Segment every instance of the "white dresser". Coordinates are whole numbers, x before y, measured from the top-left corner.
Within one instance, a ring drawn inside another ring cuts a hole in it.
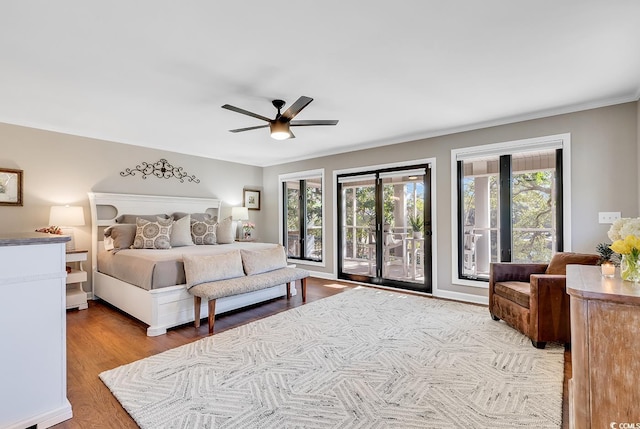
[[[50,427],[72,417],[72,410],[66,393],[66,294],[65,243],[69,237],[37,233],[18,234],[0,234],[0,381],[0,428],[24,428],[36,425],[40,428]]]

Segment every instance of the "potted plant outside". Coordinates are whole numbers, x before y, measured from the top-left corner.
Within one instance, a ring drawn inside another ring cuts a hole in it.
[[[415,238],[422,238],[423,234],[424,222],[420,215],[415,215],[417,216],[410,215],[408,219],[412,229],[414,239]]]

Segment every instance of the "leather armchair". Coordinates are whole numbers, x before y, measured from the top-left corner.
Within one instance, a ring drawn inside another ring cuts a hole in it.
[[[570,253],[557,253],[549,264],[492,263],[490,267],[489,296],[489,311],[494,320],[501,320],[530,338],[533,346],[543,349],[548,341],[571,343],[569,297],[566,291],[566,264],[596,265],[599,260],[598,255]]]

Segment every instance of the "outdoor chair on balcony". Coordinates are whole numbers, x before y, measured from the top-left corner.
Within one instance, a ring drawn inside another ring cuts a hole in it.
[[[396,265],[400,267],[404,267],[404,257],[402,253],[403,241],[400,234],[397,235],[390,231],[385,231],[384,234],[383,257],[383,276],[388,276],[390,267],[392,265]],[[367,244],[368,249],[369,269],[369,275],[375,275],[376,253],[375,254],[376,244],[376,233],[374,229],[371,229],[369,233],[369,240]]]

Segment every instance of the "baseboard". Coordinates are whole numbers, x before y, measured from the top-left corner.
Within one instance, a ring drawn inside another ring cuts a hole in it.
[[[433,295],[436,297],[446,299],[471,303],[484,305],[488,305],[488,297],[475,295],[452,291],[438,289]]]
[[[433,294],[427,294],[418,292],[418,293],[433,296],[439,298],[447,299],[464,302],[484,305],[488,305],[488,297],[452,291],[438,289]],[[337,277],[331,273],[310,271],[311,276],[327,280],[337,280]],[[389,287],[345,280],[340,280],[348,283],[359,284],[365,286],[376,287],[403,292],[404,290],[400,288]],[[407,292],[416,292],[407,290]]]

